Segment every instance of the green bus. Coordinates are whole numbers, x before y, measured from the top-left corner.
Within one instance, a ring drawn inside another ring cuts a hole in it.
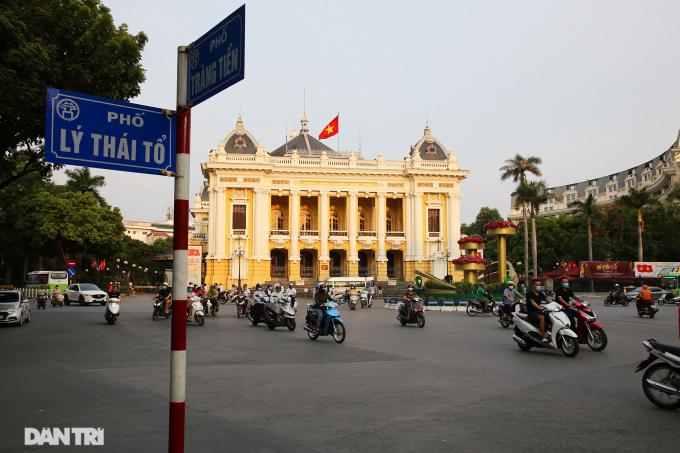
[[[26,283],[26,288],[48,289],[52,291],[58,287],[63,291],[68,287],[68,275],[66,271],[35,271],[27,274]]]

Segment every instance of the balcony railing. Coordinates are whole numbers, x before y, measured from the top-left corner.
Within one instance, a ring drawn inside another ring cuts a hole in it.
[[[339,266],[330,266],[329,275],[331,277],[338,277],[342,276],[342,268]]]
[[[333,230],[329,232],[329,236],[332,237],[347,237],[348,235],[347,231]]]
[[[300,232],[300,236],[318,236],[318,230],[301,230]]]
[[[312,266],[301,266],[300,273],[301,277],[304,278],[313,278],[314,276],[314,267]]]
[[[359,231],[358,234],[359,237],[376,237],[377,235],[376,231],[369,231],[363,230],[365,231]]]
[[[286,278],[286,267],[284,266],[271,266],[270,270],[270,274],[271,278]]]
[[[441,233],[437,231],[437,232],[430,231],[429,233],[428,231],[428,237],[431,239],[435,239],[440,238],[441,234]]]
[[[395,237],[400,238],[405,237],[405,235],[403,231],[387,231],[386,233],[386,237]]]
[[[205,233],[194,233],[193,235],[193,239],[196,241],[205,242],[207,241],[207,234]]]
[[[232,229],[232,236],[246,236],[246,230],[244,229]]]
[[[271,232],[271,236],[288,236],[289,234],[289,230],[272,230]]]

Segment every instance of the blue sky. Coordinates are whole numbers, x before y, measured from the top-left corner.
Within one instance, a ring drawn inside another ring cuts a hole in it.
[[[192,113],[192,194],[201,186],[200,162],[207,161],[208,152],[232,129],[241,109],[247,127],[264,147],[271,151],[283,143],[285,126],[299,125],[303,107],[303,89],[311,129],[317,133],[340,110],[342,149],[358,149],[360,136],[364,157],[373,158],[382,152],[389,159],[402,159],[422,134],[427,117],[434,135],[456,152],[461,166],[472,173],[463,185],[462,220],[470,223],[481,206],[495,207],[507,215],[512,184],[499,182],[498,168],[515,153],[542,156],[544,177],[549,185],[566,184],[623,170],[660,154],[675,140],[680,124],[679,1],[499,0],[420,2],[384,1],[256,1],[247,1],[245,80],[198,106]],[[176,88],[176,46],[190,43],[243,3],[230,1],[107,0],[117,23],[127,22],[132,32],[145,31],[150,38],[142,58],[148,77],[136,102],[161,107],[174,107]],[[163,218],[167,206],[172,206],[173,184],[169,178],[94,170],[108,178],[103,195],[129,219],[154,220]]]

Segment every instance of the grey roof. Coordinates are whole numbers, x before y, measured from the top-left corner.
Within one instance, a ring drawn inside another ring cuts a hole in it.
[[[297,150],[298,154],[303,157],[317,156],[320,152],[325,151],[332,157],[335,153],[335,151],[311,135],[307,132],[301,132],[286,143],[282,145],[269,154],[273,156],[283,156],[292,153],[293,150]]]
[[[255,154],[257,151],[257,146],[247,133],[243,132],[236,132],[228,137],[225,143],[224,150],[226,153],[239,154]]]
[[[417,154],[423,160],[448,160],[449,156],[443,145],[435,138],[431,134],[430,126],[426,126],[423,137],[419,140],[417,144],[411,147],[410,156],[413,157]]]

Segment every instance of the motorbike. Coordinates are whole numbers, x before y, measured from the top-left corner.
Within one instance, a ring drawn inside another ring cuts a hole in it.
[[[483,302],[476,299],[472,299],[468,300],[466,308],[466,313],[470,316],[475,316],[480,313],[484,314],[493,313],[493,315],[498,316],[500,311],[500,307],[496,302],[492,294],[488,292],[485,295],[489,302]]]
[[[360,304],[361,308],[365,308],[369,306],[368,303],[368,295],[366,291],[361,291],[359,292],[359,296]]]
[[[349,296],[348,305],[350,309],[351,310],[355,310],[357,306],[358,299],[358,295],[356,293],[354,294],[350,294]]]
[[[43,295],[41,294],[37,296],[37,309],[41,309],[41,307],[44,311],[46,309],[47,297],[48,299],[47,295]]]
[[[674,293],[670,291],[668,291],[665,295],[659,298],[657,302],[661,306],[668,304],[675,305],[680,305],[680,295],[674,295]]]
[[[606,297],[604,301],[604,306],[621,305],[625,307],[628,306],[629,302],[628,298],[624,294],[615,292],[616,291],[610,291]]]
[[[277,327],[287,327],[289,331],[295,330],[296,326],[295,312],[290,306],[288,302],[288,298],[284,297],[279,300],[278,296],[273,293],[270,297],[270,303],[265,306],[264,317],[265,317],[264,321],[269,329],[269,330],[273,330]]]
[[[292,295],[292,294],[288,296],[289,298],[291,308],[296,312],[297,312],[297,308],[296,295]]]
[[[200,297],[195,295],[190,297],[188,301],[188,305],[187,322],[192,322],[200,326],[203,326],[205,321],[205,316],[204,307]]]
[[[307,314],[305,319],[306,323],[304,329],[311,340],[315,340],[320,336],[326,336],[331,335],[337,344],[343,343],[346,337],[346,330],[343,321],[337,308],[339,304],[329,301],[321,305],[321,309],[323,312],[324,319],[321,323],[321,332],[315,331],[317,311],[313,304],[307,304]]]
[[[266,297],[264,293],[256,291],[253,296],[253,303],[249,304],[247,308],[246,316],[251,322],[253,326],[257,326],[261,322],[265,322],[265,307]]]
[[[643,345],[649,353],[648,358],[637,365],[636,372],[646,369],[642,377],[642,385],[644,393],[651,402],[661,408],[673,410],[680,409],[680,347],[660,343],[653,339],[649,339],[643,342]],[[652,364],[658,360],[660,363]]]
[[[655,315],[659,310],[653,300],[649,303],[646,303],[642,304],[642,310],[638,305],[638,315],[641,319],[643,316],[647,316],[650,318],[654,318]]]
[[[218,303],[216,299],[212,299],[206,298],[206,312],[212,316],[214,317],[217,316],[219,309],[220,304]]]
[[[221,291],[223,292],[219,292],[217,301],[218,299],[219,304],[224,305],[228,302],[228,293],[225,291]]]
[[[544,342],[539,329],[529,322],[529,315],[521,313],[513,313],[513,318],[515,325],[515,329],[513,339],[522,351],[528,351],[533,347],[561,350],[563,354],[569,357],[574,357],[578,354],[579,346],[578,335],[570,329],[570,321],[568,317],[562,310],[562,306],[554,301],[542,306],[545,307],[544,314],[549,317],[552,325],[549,335],[549,341]]]
[[[575,330],[580,344],[587,344],[594,351],[600,352],[606,348],[608,341],[606,332],[603,325],[597,321],[597,318],[587,301],[575,301],[571,304],[576,314],[576,326]]]
[[[51,301],[52,306],[54,307],[58,305],[58,306],[63,307],[64,303],[63,293],[58,293],[60,294],[53,294]]]
[[[115,297],[110,297],[106,305],[105,318],[108,324],[114,324],[117,320],[119,316],[120,312],[120,299]]]
[[[419,328],[424,328],[425,323],[423,300],[419,297],[415,297],[411,304],[411,308],[407,310],[405,302],[401,302],[398,304],[396,317],[403,327],[409,324],[417,324]]]
[[[246,310],[248,299],[244,294],[240,293],[235,296],[233,300],[234,300],[236,306],[237,316],[239,318],[247,316]]]
[[[156,295],[153,302],[153,309],[152,318],[154,321],[161,317],[168,319],[171,315],[172,309],[172,303],[168,308],[168,313],[165,313],[163,307],[163,302],[160,297]]]
[[[507,313],[502,306],[499,309],[499,322],[504,329],[510,326],[510,325],[514,325],[514,321],[512,315]],[[513,304],[513,311],[526,312],[525,306],[525,302],[523,300],[519,300],[519,301]]]

